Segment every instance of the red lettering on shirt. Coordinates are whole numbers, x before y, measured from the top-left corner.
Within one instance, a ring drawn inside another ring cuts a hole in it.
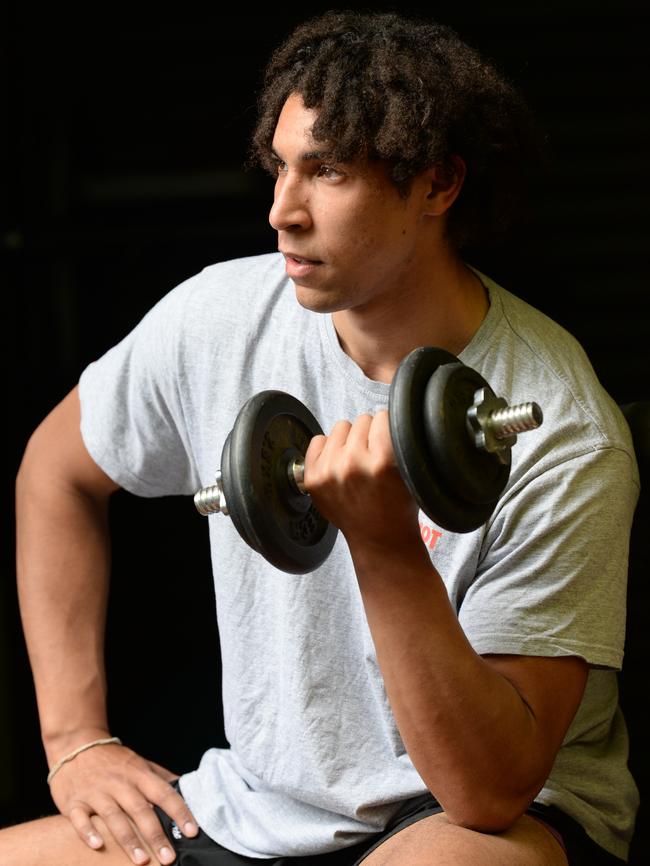
[[[422,539],[429,550],[433,550],[435,547],[437,542],[443,533],[423,523],[419,523]]]

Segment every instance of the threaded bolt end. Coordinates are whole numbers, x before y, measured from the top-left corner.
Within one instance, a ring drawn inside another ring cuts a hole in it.
[[[535,402],[528,402],[499,409],[491,413],[487,421],[493,435],[499,440],[509,436],[538,428],[543,422],[543,413],[541,407]]]
[[[219,485],[214,485],[201,489],[194,495],[194,503],[198,511],[201,515],[206,516],[210,514],[219,512],[221,509],[221,500],[222,494]]]

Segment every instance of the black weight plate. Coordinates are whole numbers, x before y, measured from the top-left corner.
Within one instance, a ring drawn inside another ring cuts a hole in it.
[[[439,476],[430,454],[425,429],[423,408],[428,381],[439,366],[458,362],[457,357],[442,349],[431,347],[421,347],[414,350],[401,362],[391,384],[389,399],[389,413],[391,436],[399,470],[410,492],[422,510],[438,525],[452,532],[463,533],[472,531],[484,524],[493,510],[492,506],[479,505],[462,502],[459,498],[449,494],[444,479]]]
[[[248,533],[248,528],[245,522],[240,515],[240,509],[237,508],[237,504],[236,497],[233,503],[233,507],[230,507],[224,486],[224,476],[229,476],[230,446],[232,431],[226,438],[222,451],[221,460],[222,482],[222,488],[224,488],[224,494],[228,508],[228,514],[238,532],[244,541],[259,553],[263,552],[257,548],[254,540]]]
[[[496,455],[477,448],[473,438],[467,427],[467,411],[473,405],[475,392],[481,388],[489,388],[489,384],[478,372],[460,362],[438,367],[429,380],[425,393],[424,412],[425,431],[430,451],[436,466],[436,473],[446,482],[445,486],[452,495],[474,504],[495,504],[506,485],[509,476],[510,462],[504,464]]]
[[[263,391],[249,399],[241,408],[230,435],[226,454],[227,462],[222,464],[222,483],[228,508],[242,537],[274,566],[289,573],[300,574],[315,570],[327,558],[334,544],[338,530],[318,512],[310,496],[297,493],[288,477],[288,466],[297,455],[304,455],[312,436],[322,433],[321,427],[306,406],[289,394],[279,391]]]

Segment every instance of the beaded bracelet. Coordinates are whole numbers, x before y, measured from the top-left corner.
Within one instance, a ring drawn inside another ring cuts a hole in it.
[[[121,740],[115,736],[110,738],[98,739],[80,746],[58,761],[51,769],[47,777],[47,783],[50,784],[52,779],[64,764],[72,760],[81,753],[96,746],[115,743],[122,746]]]

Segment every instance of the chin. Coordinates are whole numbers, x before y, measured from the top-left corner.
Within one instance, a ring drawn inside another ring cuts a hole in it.
[[[343,309],[346,305],[344,300],[332,293],[307,287],[299,284],[295,284],[295,291],[296,299],[302,307],[313,312],[320,313],[331,313]]]

